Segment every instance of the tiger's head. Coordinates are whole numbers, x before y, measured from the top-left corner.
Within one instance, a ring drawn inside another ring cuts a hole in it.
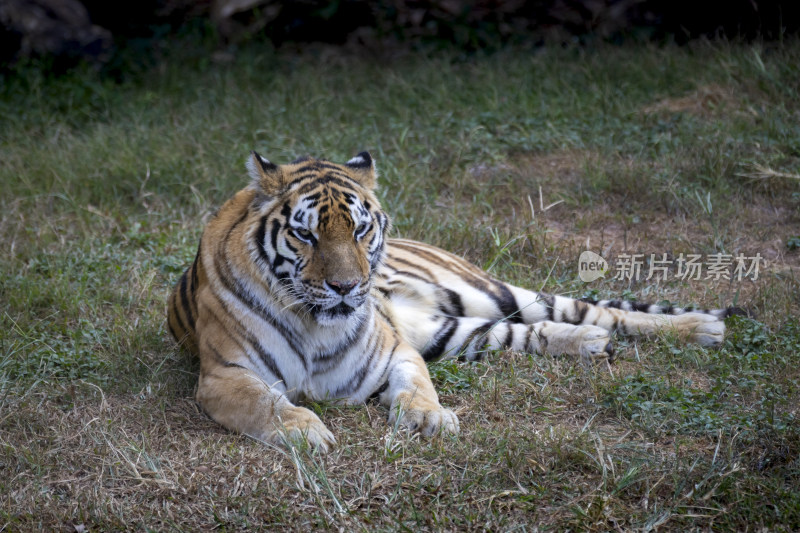
[[[384,255],[385,238],[390,226],[389,218],[383,211],[374,193],[377,179],[375,164],[369,153],[363,152],[342,165],[319,159],[303,158],[286,165],[276,165],[253,151],[247,165],[260,205],[261,218],[254,235],[256,261],[273,276],[282,300],[299,314],[310,315],[319,324],[332,327],[358,314],[369,297],[373,276]]]

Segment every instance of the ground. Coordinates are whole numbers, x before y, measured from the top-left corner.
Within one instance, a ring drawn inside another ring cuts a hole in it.
[[[0,260],[0,530],[296,529],[371,530],[795,530],[800,528],[797,409],[800,289],[796,277],[800,255],[799,43],[763,45],[696,43],[688,47],[511,50],[471,58],[443,52],[374,59],[333,51],[275,52],[254,47],[237,51],[234,61],[217,65],[187,46],[127,80],[110,81],[88,68],[54,79],[33,68],[6,78],[0,103],[1,238],[8,250]],[[477,363],[441,362],[430,369],[444,404],[460,416],[461,435],[424,439],[389,428],[385,409],[372,404],[355,408],[313,404],[340,445],[326,457],[305,449],[278,449],[226,431],[208,419],[193,402],[198,363],[175,346],[165,330],[165,302],[169,289],[193,258],[203,225],[216,207],[247,182],[243,162],[252,148],[278,163],[306,154],[344,161],[366,148],[379,163],[381,201],[394,219],[394,234],[440,245],[521,286],[574,296],[619,297],[714,307],[745,306],[755,317],[730,319],[727,340],[720,350],[686,346],[668,335],[648,342],[617,338],[618,362],[589,371],[569,360],[500,351]],[[683,255],[760,254],[765,260],[757,278],[680,280],[674,263],[667,280],[602,278],[585,284],[578,278],[578,256],[587,249],[601,254],[613,268],[625,254]]]

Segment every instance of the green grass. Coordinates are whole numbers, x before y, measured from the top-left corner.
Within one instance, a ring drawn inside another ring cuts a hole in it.
[[[753,529],[795,530],[800,527],[798,419],[800,330],[797,326],[800,205],[800,42],[777,45],[696,44],[689,47],[509,50],[489,56],[405,55],[380,60],[324,47],[299,54],[244,47],[230,63],[214,63],[195,50],[166,54],[158,64],[119,84],[80,69],[56,79],[33,69],[3,77],[0,88],[0,239],[5,245],[0,268],[0,530],[228,529],[468,530]],[[197,410],[192,399],[198,363],[175,349],[164,328],[166,294],[193,257],[205,219],[248,180],[242,164],[252,148],[279,164],[307,154],[342,161],[367,148],[379,162],[381,199],[394,220],[395,234],[424,240],[459,253],[510,282],[559,294],[633,297],[714,307],[735,303],[755,311],[757,319],[731,320],[726,344],[718,351],[685,346],[668,337],[648,342],[618,341],[620,360],[610,371],[587,372],[570,361],[502,352],[474,365],[443,361],[431,368],[444,404],[458,411],[462,432],[457,438],[420,439],[388,428],[384,408],[313,404],[340,443],[328,457],[270,448],[222,430]],[[577,276],[578,256],[587,244],[611,263],[619,253],[760,253],[768,260],[756,281],[618,281],[608,277],[585,285]]]

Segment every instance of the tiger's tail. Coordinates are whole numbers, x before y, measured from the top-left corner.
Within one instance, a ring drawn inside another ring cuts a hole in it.
[[[752,311],[736,306],[730,306],[725,308],[713,309],[706,309],[691,305],[684,307],[675,306],[670,304],[656,304],[644,302],[623,300],[599,300],[591,298],[581,298],[580,301],[602,308],[608,308],[619,309],[625,311],[633,311],[654,314],[680,315],[692,312],[706,314],[713,316],[721,320],[733,316],[740,316],[755,317]]]

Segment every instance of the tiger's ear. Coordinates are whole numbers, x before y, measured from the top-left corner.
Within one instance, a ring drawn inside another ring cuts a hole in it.
[[[348,161],[345,165],[354,172],[356,180],[363,186],[370,189],[374,189],[377,184],[377,170],[374,161],[368,152],[364,151]]]
[[[281,168],[260,155],[256,152],[252,151],[246,165],[250,176],[254,183],[258,184],[263,191],[268,194],[275,194],[284,186],[284,179],[283,172]]]

